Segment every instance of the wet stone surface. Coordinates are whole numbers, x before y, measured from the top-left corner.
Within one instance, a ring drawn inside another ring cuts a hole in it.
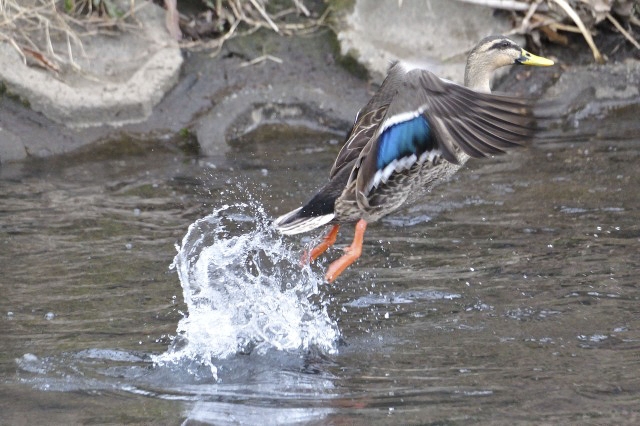
[[[118,127],[104,126],[87,129],[71,129],[51,121],[40,114],[25,107],[20,101],[0,92],[0,164],[29,157],[44,158],[59,154],[72,152],[84,146],[129,137],[148,140],[177,138],[185,133],[194,134],[204,155],[214,155],[227,150],[227,142],[250,131],[260,124],[268,124],[272,121],[290,125],[304,125],[316,130],[345,133],[358,109],[369,97],[367,82],[355,76],[341,66],[337,57],[337,43],[334,34],[326,28],[308,37],[285,38],[265,30],[248,37],[233,39],[226,43],[221,53],[213,58],[209,52],[182,52],[185,57],[179,81],[160,102],[145,122]],[[279,59],[282,63],[267,60],[254,65],[248,65],[249,61],[262,57],[267,53]],[[261,114],[266,106],[272,110],[274,114]]]

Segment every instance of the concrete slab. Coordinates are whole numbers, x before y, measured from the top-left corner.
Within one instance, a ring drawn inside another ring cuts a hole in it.
[[[72,152],[84,146],[127,137],[156,140],[160,143],[180,144],[186,134],[196,134],[203,155],[217,155],[225,152],[235,138],[242,137],[257,127],[268,123],[301,126],[335,134],[336,141],[342,139],[352,123],[356,113],[371,94],[367,82],[351,74],[334,60],[332,48],[335,44],[335,37],[331,31],[325,29],[304,37],[284,37],[264,29],[250,36],[234,38],[225,43],[222,53],[213,58],[208,52],[186,52],[178,83],[164,96],[149,118],[139,123],[126,124],[118,128],[107,126],[72,128],[55,122],[9,96],[0,96],[0,126],[5,132],[0,131],[0,164],[28,157],[41,158]],[[266,52],[281,59],[281,63],[268,60],[248,67],[246,61],[261,56]]]
[[[467,55],[480,39],[491,34],[503,34],[511,30],[511,23],[503,15],[495,15],[492,8],[451,0],[407,0],[401,1],[356,0],[352,11],[342,18],[338,38],[343,56],[349,54],[353,56],[372,72],[379,75],[385,75],[390,63],[399,60],[411,62],[431,70],[439,76],[462,83]]]
[[[21,138],[8,129],[0,127],[0,164],[12,161],[20,160],[26,157],[27,153],[25,148],[21,141]]]
[[[33,110],[42,112],[47,118],[70,127],[88,127],[106,124],[116,126],[143,121],[149,117],[153,108],[177,81],[182,61],[180,50],[176,42],[171,39],[166,30],[164,11],[150,2],[139,2],[135,13],[141,26],[140,30],[122,32],[116,36],[98,35],[82,37],[86,57],[75,52],[74,58],[82,70],[67,67],[57,75],[50,71],[25,65],[14,48],[7,43],[0,43],[0,79],[6,87],[8,92],[27,102]],[[59,41],[56,51],[66,52],[66,45]]]
[[[195,130],[202,153],[209,155],[218,154],[225,151],[229,148],[228,142],[238,138],[261,126],[269,124],[285,124],[289,126],[298,126],[336,135],[336,139],[341,140],[352,123],[356,111],[361,107],[363,100],[341,96],[340,89],[316,82],[310,83],[296,77],[285,84],[280,82],[261,87],[246,87],[225,97],[200,120]]]

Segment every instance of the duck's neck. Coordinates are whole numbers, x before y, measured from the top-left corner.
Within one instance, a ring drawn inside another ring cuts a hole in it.
[[[475,61],[470,57],[466,65],[464,83],[466,87],[478,92],[491,93],[491,88],[490,84],[494,69],[483,64]]]

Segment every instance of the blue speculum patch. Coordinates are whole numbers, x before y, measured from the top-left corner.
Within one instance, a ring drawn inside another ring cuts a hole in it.
[[[378,170],[382,169],[396,159],[410,156],[415,153],[418,156],[424,152],[432,148],[431,134],[429,124],[425,117],[421,115],[412,119],[395,124],[384,131],[380,137],[380,141],[377,156],[377,166]]]

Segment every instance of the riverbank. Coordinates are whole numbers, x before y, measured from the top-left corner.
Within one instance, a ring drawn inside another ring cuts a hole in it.
[[[327,131],[340,140],[349,127],[358,109],[365,103],[383,74],[385,65],[395,58],[416,61],[445,77],[460,81],[468,48],[487,33],[507,32],[510,24],[506,16],[493,14],[488,8],[453,2],[434,2],[428,12],[412,1],[401,6],[357,1],[352,11],[337,14],[337,32],[325,27],[305,36],[283,37],[267,30],[227,41],[219,54],[213,58],[208,52],[181,51],[166,35],[162,10],[148,2],[143,9],[149,17],[147,35],[152,34],[157,49],[134,67],[129,68],[115,64],[114,46],[127,45],[131,49],[146,49],[137,36],[125,32],[121,37],[134,37],[138,43],[111,41],[103,46],[112,54],[101,54],[102,43],[93,43],[94,56],[107,58],[111,65],[93,66],[92,72],[122,70],[120,81],[112,75],[107,85],[81,84],[84,95],[74,85],[64,88],[65,81],[43,69],[12,70],[14,76],[25,76],[28,93],[15,93],[17,85],[5,85],[5,92],[0,98],[0,163],[69,153],[98,143],[131,139],[153,140],[191,149],[195,146],[203,155],[224,152],[232,141],[263,125],[282,124]],[[620,98],[634,97],[633,86],[627,83],[637,68],[637,52],[628,48],[620,36],[603,34],[600,41],[605,53],[612,52],[609,65],[594,65],[590,53],[578,40],[569,47],[545,46],[545,55],[553,57],[558,65],[550,69],[525,70],[515,67],[497,88],[538,97],[566,72],[595,75],[585,87]],[[53,88],[54,95],[45,106],[44,96],[33,97],[33,81],[43,80],[42,87]],[[0,53],[14,56],[4,69],[21,66],[8,45]],[[468,24],[463,36],[454,29],[461,18]],[[618,65],[626,60],[629,79]],[[90,96],[92,92],[96,99],[109,99],[106,107]],[[403,22],[403,26],[385,26],[384,22]],[[135,51],[129,51],[123,58],[139,56]],[[562,97],[566,94],[557,88],[552,94]],[[607,93],[607,87],[626,87]],[[160,57],[169,62],[157,65]]]

